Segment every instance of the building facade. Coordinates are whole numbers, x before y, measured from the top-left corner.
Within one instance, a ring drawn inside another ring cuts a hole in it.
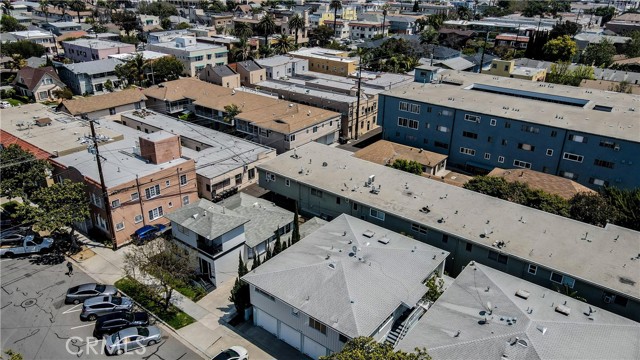
[[[348,52],[344,51],[319,48],[305,48],[298,50],[289,52],[289,55],[294,57],[308,60],[309,64],[309,70],[329,74],[341,76],[347,76],[355,72],[359,63],[357,59],[348,57]]]
[[[48,54],[57,54],[56,39],[52,33],[44,31],[38,30],[27,30],[9,33],[14,36],[17,41],[28,41],[43,46]]]
[[[62,46],[64,50],[64,56],[69,59],[75,62],[82,62],[107,59],[109,55],[135,52],[136,49],[134,45],[119,42],[93,39],[77,39],[72,41],[63,41]]]
[[[169,42],[153,44],[149,44],[148,48],[151,50],[175,56],[179,60],[183,63],[184,67],[183,75],[193,77],[203,70],[207,64],[216,65],[227,65],[227,49],[223,46],[210,45],[197,43],[195,37],[186,37],[182,36],[175,38],[174,42]]]
[[[115,67],[123,62],[115,59],[109,58],[108,59],[92,61],[74,64],[66,64],[58,68],[60,77],[65,84],[72,90],[75,95],[94,94],[99,94],[120,89],[120,80],[115,73]]]

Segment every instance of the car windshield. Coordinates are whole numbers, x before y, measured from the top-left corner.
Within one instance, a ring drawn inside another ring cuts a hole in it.
[[[236,352],[230,349],[229,349],[222,352],[212,360],[226,360],[239,358],[239,354]]]
[[[119,333],[114,333],[116,334],[111,335],[111,339],[113,344],[116,344],[118,342],[119,338],[120,338]]]
[[[146,337],[149,335],[149,330],[146,328],[142,327],[138,327],[138,335]]]
[[[75,293],[79,290],[79,286],[75,286],[75,287],[70,288],[68,292],[71,294]]]
[[[113,297],[111,301],[113,304],[117,305],[121,305],[122,303],[122,298],[118,297]]]
[[[97,285],[96,286],[95,290],[99,292],[104,292],[106,288],[106,286],[104,285],[99,284]]]
[[[43,243],[44,239],[45,238],[39,237],[35,238],[34,237],[33,242],[34,242],[39,245]]]

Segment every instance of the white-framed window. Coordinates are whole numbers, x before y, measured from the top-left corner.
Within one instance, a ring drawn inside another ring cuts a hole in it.
[[[160,185],[155,185],[145,189],[145,193],[146,199],[150,199],[156,197],[160,195]]]
[[[173,207],[173,203],[171,201],[168,203],[168,207],[171,208]]]
[[[137,192],[135,192],[131,194],[131,200],[134,201],[138,200],[139,198],[139,193]]]
[[[285,179],[285,186],[289,187],[290,185],[290,179]]]
[[[535,150],[535,146],[529,144],[523,143],[519,143],[518,146],[518,148],[526,151],[533,151]]]
[[[490,160],[491,156],[491,154],[489,153],[484,153],[484,159],[486,160]]]
[[[143,221],[143,216],[140,214],[139,214],[134,217],[134,223],[139,223]]]
[[[416,114],[420,114],[420,105],[410,103],[402,101],[399,104],[399,110]]]
[[[528,267],[527,271],[529,274],[536,275],[537,271],[537,265],[529,264]]]
[[[418,224],[412,223],[411,226],[411,230],[422,234],[427,234],[428,229],[427,228],[423,226]]]
[[[165,182],[165,186],[166,188],[170,187],[170,180],[166,180]]]
[[[577,177],[573,172],[561,171],[560,172],[560,176],[562,176],[566,178],[574,180],[578,178]]]
[[[124,222],[119,222],[118,224],[117,222],[115,226],[116,230],[116,231],[120,231],[124,229],[125,227],[125,226]]]
[[[570,288],[573,288],[575,284],[575,279],[571,278],[571,277],[560,274],[553,272],[552,271],[550,278],[551,281],[559,284],[566,285]]]
[[[490,126],[496,126],[497,124],[497,120],[495,119],[491,119],[490,122]]]
[[[319,190],[312,188],[311,188],[310,192],[312,196],[315,196],[321,198],[323,197],[323,192]]]
[[[398,117],[398,126],[403,127],[408,127],[408,123],[409,119],[402,117]]]
[[[419,122],[416,120],[409,119],[409,122],[408,127],[411,129],[416,129],[416,131],[419,127]]]
[[[587,142],[587,138],[583,137],[585,136],[575,135],[572,134],[568,136],[569,140],[580,143],[585,143]]]
[[[476,115],[469,114],[465,114],[464,119],[464,120],[473,122],[480,123],[481,117]]]
[[[546,151],[546,155],[549,156],[553,156],[553,151],[554,153],[553,149],[547,149]]]
[[[189,196],[187,195],[186,195],[182,197],[182,204],[184,205],[188,205],[190,202]]]
[[[582,155],[574,154],[566,152],[564,153],[563,154],[563,159],[577,162],[582,163],[584,158]]]
[[[162,206],[149,210],[148,214],[149,216],[149,220],[151,220],[151,221],[159,218],[163,216],[163,210]]]
[[[385,220],[385,213],[377,210],[375,209],[370,209],[370,216],[383,221]]]
[[[120,200],[118,199],[116,199],[111,202],[111,208],[114,209],[120,207]]]
[[[498,162],[500,163],[504,163],[505,159],[504,156],[498,156]]]
[[[276,179],[276,178],[275,174],[274,174],[267,172],[266,171],[265,176],[268,182],[269,181],[274,181],[275,183]]]
[[[513,166],[519,167],[522,168],[530,169],[531,167],[531,163],[515,159],[514,158]]]
[[[604,186],[606,183],[606,181],[601,179],[594,178],[590,178],[589,183],[599,186]]]
[[[449,116],[453,115],[453,112],[449,110],[442,110],[441,113],[442,116]]]
[[[180,185],[183,186],[187,184],[187,176],[186,174],[182,174],[181,176],[180,174]]]
[[[449,130],[448,127],[439,125],[440,126],[437,126],[436,130],[440,132],[446,133],[450,131]]]
[[[475,156],[476,151],[473,149],[462,147],[460,147],[460,153],[472,156]]]

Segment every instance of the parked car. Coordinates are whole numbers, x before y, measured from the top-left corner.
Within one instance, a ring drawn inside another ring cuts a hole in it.
[[[65,304],[71,304],[69,303],[78,304],[83,302],[87,299],[99,296],[117,295],[117,290],[114,286],[110,285],[106,285],[95,283],[87,283],[70,288],[67,292],[65,299]]]
[[[93,337],[100,338],[104,335],[109,335],[128,327],[143,326],[149,325],[149,315],[145,312],[118,311],[98,317],[93,333]]]
[[[215,357],[211,360],[249,360],[248,352],[246,349],[240,346],[233,346],[228,349],[221,352]]]
[[[32,235],[23,236],[19,234],[11,234],[4,238],[0,242],[0,256],[12,257],[18,255],[47,252],[52,246],[54,241],[50,238],[43,238]]]
[[[136,244],[141,245],[145,242],[155,239],[160,234],[166,229],[166,226],[162,224],[155,225],[147,225],[135,231],[133,238]]]
[[[1,101],[0,104],[0,109],[2,109],[11,108],[12,106],[9,102],[5,101]]]
[[[116,311],[130,311],[133,306],[133,302],[130,298],[115,296],[100,296],[91,298],[85,300],[80,317],[81,321],[94,321],[100,316]]]
[[[114,355],[112,354],[120,355],[124,353],[141,347],[154,345],[158,343],[161,339],[162,334],[159,328],[155,326],[149,326],[147,327],[131,327],[119,331],[106,338],[105,347],[107,354]]]

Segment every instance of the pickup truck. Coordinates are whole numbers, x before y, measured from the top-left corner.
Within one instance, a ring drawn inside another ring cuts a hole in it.
[[[20,239],[12,240],[3,240],[0,244],[0,256],[11,257],[17,255],[47,252],[53,246],[53,239],[49,238],[37,238],[33,235],[28,235]]]

